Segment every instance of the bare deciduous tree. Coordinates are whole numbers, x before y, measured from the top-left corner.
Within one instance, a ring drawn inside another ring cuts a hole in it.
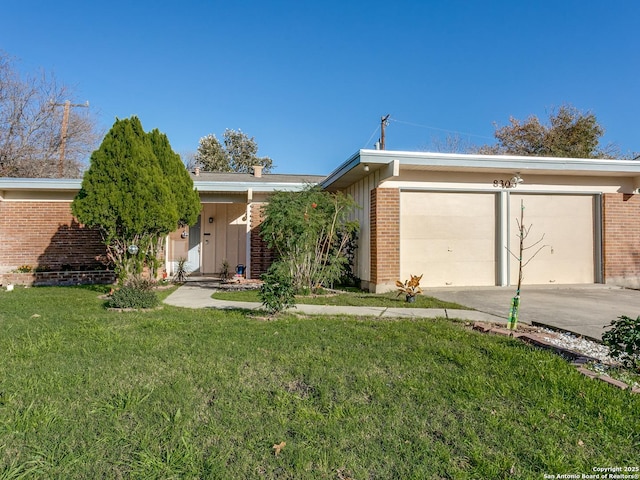
[[[562,105],[550,113],[547,124],[542,123],[534,114],[522,121],[510,116],[509,124],[501,127],[496,126],[495,136],[497,143],[493,145],[486,145],[475,148],[472,153],[496,155],[513,155],[555,157],[596,158],[627,158],[615,144],[601,145],[600,141],[604,133],[604,129],[598,122],[594,114],[589,112],[583,112],[570,105]]]
[[[95,118],[88,108],[70,108],[64,141],[64,156],[61,155],[62,127],[65,102],[72,99],[73,93],[69,87],[59,84],[52,74],[41,73],[37,75],[21,75],[17,72],[13,59],[0,50],[0,176],[13,177],[81,177],[83,162],[96,147],[101,136]]]
[[[524,276],[524,268],[545,248],[549,245],[538,246],[544,239],[544,232],[539,240],[529,245],[525,245],[525,242],[531,232],[532,224],[527,227],[524,223],[524,201],[521,199],[520,216],[520,220],[516,218],[517,228],[517,235],[519,239],[519,250],[517,255],[507,248],[507,250],[518,262],[519,267],[518,276],[518,281],[516,294],[512,301],[509,317],[509,320],[507,325],[510,330],[514,330],[517,328],[518,314],[520,303],[520,299],[522,283]],[[527,260],[523,258],[524,252],[537,247],[537,249]]]
[[[195,168],[200,166],[196,158],[196,153],[192,151],[187,151],[182,153],[181,151],[180,156],[185,167],[189,172],[194,172]]]
[[[468,138],[466,138],[457,133],[449,133],[443,138],[434,136],[432,137],[431,146],[429,147],[429,151],[444,153],[468,153],[475,148]]]

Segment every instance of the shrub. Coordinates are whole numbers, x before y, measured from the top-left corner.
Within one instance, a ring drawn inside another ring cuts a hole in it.
[[[174,277],[174,283],[182,283],[186,282],[186,279],[189,273],[187,266],[187,258],[178,258],[177,266]]]
[[[145,281],[134,281],[115,291],[108,302],[108,308],[154,308],[159,304],[159,300],[155,293]]]
[[[270,315],[274,315],[282,311],[295,305],[294,289],[289,276],[278,268],[278,265],[274,264],[267,273],[262,276],[263,282],[259,293],[259,297],[263,305]]]
[[[260,228],[260,234],[270,248],[275,251],[282,266],[286,271],[296,292],[313,291],[319,288],[332,286],[343,277],[350,268],[348,254],[352,254],[359,227],[357,221],[349,221],[356,204],[351,196],[340,193],[329,193],[316,186],[311,186],[300,192],[290,192],[284,191],[274,192],[264,210],[265,219]],[[351,243],[351,251],[346,250]]]
[[[138,276],[139,277],[133,277],[126,285],[138,290],[145,291],[151,291],[156,287],[156,282],[151,279]]]
[[[147,134],[137,116],[129,119],[117,119],[110,131],[105,136],[99,148],[92,153],[88,168],[84,173],[81,188],[71,205],[72,212],[79,222],[98,231],[106,248],[106,254],[119,279],[124,281],[148,268],[151,277],[155,277],[159,262],[158,257],[166,235],[185,225],[194,224],[201,208],[199,196],[187,171],[178,154],[173,151],[167,137],[156,129]]]
[[[640,370],[640,316],[634,319],[623,315],[612,321],[611,324],[612,328],[603,334],[603,342],[609,349],[611,356],[620,360],[624,366]]]
[[[396,281],[396,286],[398,290],[398,296],[405,295],[407,301],[413,301],[416,295],[422,294],[422,290],[419,285],[422,278],[423,274],[419,276],[410,275],[410,280],[405,280],[404,283],[399,280]]]
[[[231,277],[230,267],[228,261],[224,260],[221,265],[220,273],[220,277],[222,281],[226,281],[230,279]]]
[[[359,288],[361,284],[361,279],[355,275],[356,251],[358,247],[358,237],[359,227],[355,228],[339,230],[338,235],[339,243],[341,243],[346,235],[347,240],[344,246],[344,252],[346,259],[346,263],[343,268],[341,275],[338,281],[338,285],[345,287],[355,287]]]

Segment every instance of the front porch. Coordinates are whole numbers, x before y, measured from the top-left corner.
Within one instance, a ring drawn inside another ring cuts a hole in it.
[[[186,227],[170,234],[167,240],[167,272],[170,276],[175,273],[180,259],[187,259],[186,267],[188,274],[210,278],[219,278],[224,272],[226,266],[228,274],[234,274],[239,267],[248,279],[250,274],[247,264],[251,254],[247,247],[250,243],[250,205],[246,203],[203,203],[201,212],[196,224],[190,227]]]

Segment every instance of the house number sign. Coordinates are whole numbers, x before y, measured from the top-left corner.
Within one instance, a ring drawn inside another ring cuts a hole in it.
[[[505,189],[512,188],[516,188],[517,184],[517,183],[512,181],[511,179],[507,180],[499,180],[497,179],[493,181],[493,186],[496,188],[501,188]]]

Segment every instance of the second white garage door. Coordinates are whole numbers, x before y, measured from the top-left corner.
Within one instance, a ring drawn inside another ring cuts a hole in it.
[[[524,224],[527,228],[531,227],[529,236],[525,241],[525,245],[532,245],[544,236],[540,246],[547,245],[540,252],[524,269],[523,284],[566,284],[595,283],[594,222],[594,197],[590,195],[512,194],[510,196],[510,249],[517,257],[519,241],[517,234],[516,218],[520,217],[521,201],[524,206]],[[516,286],[518,279],[518,261],[511,255],[510,262],[510,283]],[[525,252],[523,256],[524,262],[538,250],[534,247]]]
[[[496,284],[496,193],[423,192],[403,191],[401,195],[400,255],[401,261],[400,273],[403,280],[411,274],[417,275],[424,274],[421,285],[428,286],[487,286]]]

